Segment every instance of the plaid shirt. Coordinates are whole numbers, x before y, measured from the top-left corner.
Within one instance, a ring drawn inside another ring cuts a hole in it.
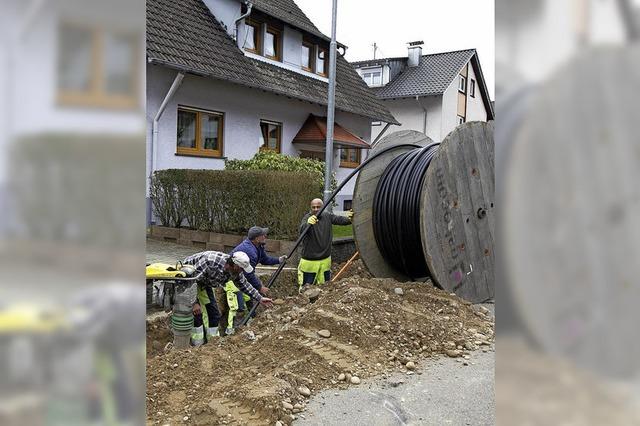
[[[236,285],[240,290],[249,295],[253,300],[261,301],[262,297],[254,287],[250,285],[242,273],[234,276],[224,269],[229,255],[220,252],[212,251],[206,251],[194,254],[186,258],[183,262],[183,264],[193,265],[196,270],[203,273],[202,282],[206,285],[213,287],[223,287],[228,281],[233,280]]]

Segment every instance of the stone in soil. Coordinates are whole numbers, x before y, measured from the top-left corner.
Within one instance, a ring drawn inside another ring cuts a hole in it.
[[[328,338],[331,336],[331,332],[329,330],[325,329],[321,330],[320,330],[317,332],[319,336],[320,336],[324,338]]]
[[[352,384],[356,385],[361,383],[361,382],[360,378],[356,376],[352,376],[350,380],[351,384]]]
[[[313,304],[318,298],[321,292],[322,291],[318,288],[310,288],[303,293],[309,300]]]
[[[283,400],[282,405],[285,410],[293,410],[294,406],[291,404]]]
[[[416,366],[414,362],[410,361],[406,363],[406,368],[409,370],[415,370]]]
[[[404,293],[403,289],[399,287],[397,287],[394,289],[394,293],[397,295],[403,295]]]
[[[299,386],[297,390],[300,394],[306,397],[308,397],[311,395],[311,391],[305,386]]]
[[[337,379],[339,381],[344,381],[346,379],[346,375],[344,373],[340,373]]]

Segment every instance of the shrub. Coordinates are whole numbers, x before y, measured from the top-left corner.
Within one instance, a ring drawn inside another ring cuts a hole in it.
[[[258,152],[251,160],[226,160],[226,170],[267,170],[311,173],[318,188],[316,196],[322,198],[324,187],[324,172],[325,162],[315,159],[309,159],[289,156],[266,150]],[[331,191],[337,187],[335,176],[333,172],[331,179]]]
[[[175,227],[187,227],[192,229],[224,233],[244,234],[251,226],[256,225],[269,227],[271,238],[294,239],[298,236],[298,227],[301,219],[307,211],[309,200],[317,196],[317,183],[310,172],[292,172],[261,170],[183,170],[169,169],[155,172],[152,179],[151,191],[154,213],[163,225]]]

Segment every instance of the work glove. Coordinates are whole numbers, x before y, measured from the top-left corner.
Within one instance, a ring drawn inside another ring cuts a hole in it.
[[[313,215],[308,218],[307,223],[311,225],[315,225],[316,224],[318,219],[317,218],[315,215]]]
[[[353,210],[350,210],[346,212],[346,216],[347,216],[349,220],[353,220],[354,213]]]
[[[288,257],[287,255],[283,255],[279,257],[279,263],[281,264],[285,262]]]

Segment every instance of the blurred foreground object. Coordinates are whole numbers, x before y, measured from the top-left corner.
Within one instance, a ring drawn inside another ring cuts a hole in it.
[[[513,4],[496,15],[498,86],[496,136],[496,187],[499,210],[498,214],[499,268],[497,275],[497,334],[496,395],[498,424],[639,424],[640,345],[635,338],[640,290],[634,269],[640,254],[640,226],[634,221],[640,201],[640,142],[636,126],[640,117],[635,99],[640,90],[640,51],[636,44],[626,44],[637,39],[638,2],[577,0],[573,1],[540,1],[534,13],[524,12]]]
[[[0,212],[0,295],[0,391],[0,424],[19,425],[129,424],[142,421],[144,380],[143,357],[145,304],[141,264],[144,258],[145,231],[144,224],[144,1],[104,0],[0,0]]]

